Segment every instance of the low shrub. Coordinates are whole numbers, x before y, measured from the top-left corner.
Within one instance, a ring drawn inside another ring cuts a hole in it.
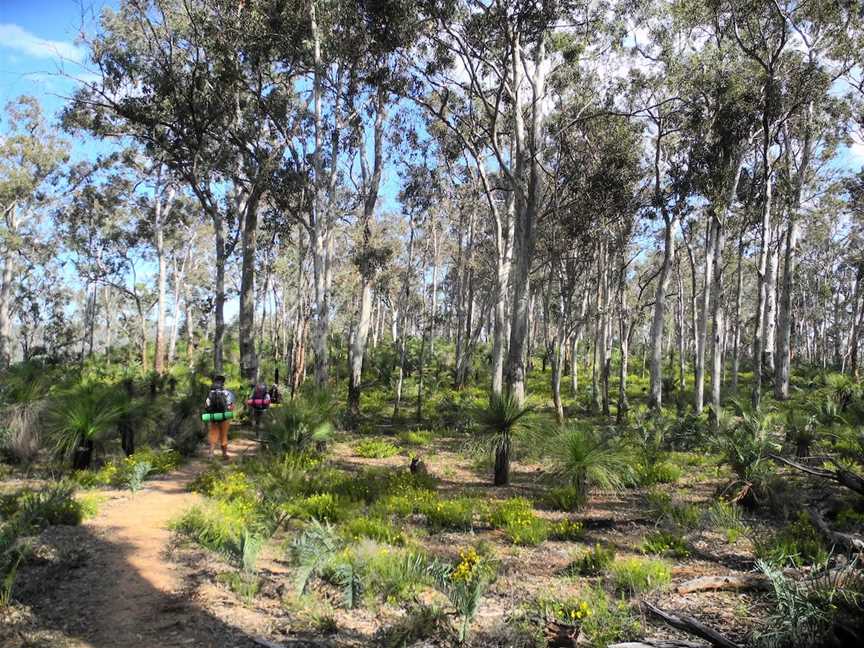
[[[350,505],[348,501],[340,496],[328,492],[308,496],[292,503],[285,504],[282,508],[283,512],[290,516],[308,520],[313,518],[321,521],[334,522],[344,519],[347,515]]]
[[[478,507],[478,500],[468,497],[460,497],[447,500],[437,499],[419,503],[419,512],[426,517],[426,523],[432,530],[469,531],[473,529],[474,514]]]
[[[354,444],[354,451],[357,456],[365,458],[387,458],[398,454],[399,448],[390,442],[378,439],[367,439]]]
[[[614,561],[610,567],[610,572],[613,584],[617,591],[636,594],[664,587],[671,581],[671,570],[668,564],[658,560],[638,558],[628,558]]]
[[[642,549],[643,553],[677,558],[682,559],[689,557],[690,551],[685,541],[680,535],[665,531],[656,531],[647,535],[642,543]]]
[[[672,463],[664,461],[648,465],[640,465],[638,469],[638,479],[640,484],[646,486],[657,484],[664,484],[675,483],[682,477],[682,469]]]
[[[584,589],[578,596],[561,598],[555,597],[542,597],[535,599],[526,611],[529,619],[534,619],[535,627],[532,645],[547,645],[547,639],[544,632],[546,624],[551,621],[579,627],[579,644],[593,648],[603,648],[614,643],[632,641],[640,638],[643,633],[641,622],[628,603],[622,600],[614,600],[600,587]],[[535,623],[539,618],[540,624]]]
[[[565,518],[548,524],[548,531],[549,539],[560,541],[574,541],[580,539],[583,533],[583,526],[581,522]]]
[[[822,537],[805,512],[801,512],[797,519],[775,533],[763,538],[757,538],[754,543],[757,557],[770,564],[783,564],[790,563],[795,566],[799,567],[810,564],[822,564],[827,561],[829,554]]]
[[[725,535],[727,542],[734,543],[741,535],[746,530],[746,526],[743,521],[739,507],[733,503],[729,503],[722,500],[716,500],[706,513],[704,519],[705,523],[716,531]]]
[[[225,585],[247,605],[251,605],[260,590],[261,582],[260,577],[250,573],[241,571],[239,572],[224,572],[217,575],[217,581]]]
[[[608,569],[615,559],[615,551],[612,547],[599,544],[595,545],[580,555],[565,568],[565,574],[583,576],[598,576],[604,573]]]
[[[445,594],[461,620],[458,630],[458,640],[461,645],[467,641],[470,626],[484,593],[497,576],[497,564],[491,557],[478,552],[473,546],[461,551],[459,561],[447,571],[441,571],[437,575],[439,586]]]
[[[543,497],[544,504],[554,510],[572,512],[577,510],[584,506],[585,500],[584,495],[575,486],[567,485],[553,488],[546,492]]]
[[[192,508],[170,525],[172,529],[204,547],[223,555],[234,564],[240,566],[244,563],[244,540],[250,532],[250,528],[255,524],[253,512],[240,499],[230,502],[217,500]]]
[[[657,491],[651,491],[645,495],[647,507],[655,520],[680,528],[688,530],[698,528],[702,519],[702,514],[698,506],[691,503],[676,501],[669,494]]]
[[[836,517],[836,525],[838,529],[845,531],[851,531],[864,529],[864,513],[859,512],[851,508],[847,508],[840,510]]]
[[[381,629],[375,636],[375,645],[385,648],[403,648],[424,640],[433,639],[446,642],[449,635],[453,635],[453,629],[445,612],[437,606],[414,603],[406,610],[404,615],[392,625]]]
[[[407,430],[399,433],[398,438],[400,442],[406,445],[420,447],[428,445],[432,442],[433,438],[431,431],[427,430]]]
[[[379,517],[357,516],[351,518],[339,527],[339,534],[347,540],[355,541],[365,538],[392,545],[404,545],[406,541],[405,533],[389,521]]]
[[[538,545],[547,539],[549,534],[549,526],[547,522],[534,514],[532,502],[524,498],[516,497],[497,503],[492,507],[489,517],[489,522],[493,527],[503,530],[508,538],[516,545]]]

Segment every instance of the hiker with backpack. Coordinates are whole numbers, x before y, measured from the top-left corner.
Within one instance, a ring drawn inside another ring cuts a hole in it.
[[[266,384],[262,383],[253,385],[252,392],[249,398],[246,402],[247,406],[251,408],[253,417],[253,426],[257,432],[260,427],[260,421],[265,411],[270,407],[271,401],[271,397]]]
[[[205,402],[205,409],[206,413],[202,418],[209,421],[209,455],[212,459],[215,446],[218,442],[221,447],[223,460],[227,460],[228,431],[231,419],[233,415],[235,399],[234,393],[224,387],[225,377],[221,375],[214,376],[212,387]]]

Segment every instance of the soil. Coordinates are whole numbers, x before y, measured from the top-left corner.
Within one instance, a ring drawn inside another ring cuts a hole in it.
[[[105,490],[106,501],[101,504],[98,515],[77,527],[51,527],[41,538],[36,564],[19,574],[15,597],[28,605],[17,610],[17,617],[0,624],[0,645],[4,648],[47,646],[102,648],[121,646],[129,648],[198,646],[211,648],[256,646],[254,639],[241,630],[213,616],[199,605],[188,589],[189,576],[184,567],[166,559],[172,535],[169,524],[198,500],[199,496],[188,491],[187,486],[208,464],[203,454],[171,474],[148,481],[138,493]],[[240,440],[231,443],[229,461],[254,450],[255,442]]]

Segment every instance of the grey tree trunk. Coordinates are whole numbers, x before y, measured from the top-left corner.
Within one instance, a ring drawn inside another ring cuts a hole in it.
[[[239,339],[241,376],[248,381],[256,381],[258,377],[258,359],[255,347],[255,271],[257,247],[257,222],[258,200],[257,195],[251,195],[242,200],[240,207],[243,213],[243,228],[241,238],[241,280],[239,300]]]
[[[704,272],[704,282],[696,340],[696,348],[694,374],[694,412],[698,415],[702,413],[704,401],[705,359],[711,289],[711,284],[714,273],[714,262],[715,244],[713,238],[715,234],[715,225],[713,216],[709,222],[705,251]]]
[[[760,231],[760,250],[757,268],[758,296],[754,326],[753,351],[753,380],[751,396],[751,403],[755,409],[761,402],[762,372],[762,361],[764,349],[763,322],[768,295],[766,276],[769,248],[769,235],[773,188],[773,179],[770,172],[770,165],[768,161],[768,144],[764,150],[764,165],[767,177],[763,191],[762,217]]]
[[[659,411],[662,405],[662,354],[666,296],[671,273],[671,265],[675,254],[674,239],[674,231],[677,227],[678,221],[677,215],[671,217],[664,212],[665,225],[664,232],[664,251],[661,269],[657,281],[657,286],[655,292],[654,309],[650,335],[649,370],[650,380],[648,402],[649,408]]]

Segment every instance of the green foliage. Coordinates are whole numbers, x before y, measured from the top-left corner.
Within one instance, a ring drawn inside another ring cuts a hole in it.
[[[547,539],[549,533],[548,524],[534,514],[532,502],[524,498],[516,497],[496,503],[492,507],[489,518],[491,525],[496,528],[503,530],[512,543],[519,545],[538,545]]]
[[[389,442],[379,439],[366,439],[359,442],[354,445],[354,451],[357,456],[365,458],[387,458],[395,455],[399,453],[399,448]]]
[[[678,534],[660,530],[651,533],[646,536],[642,543],[642,550],[647,554],[651,554],[682,559],[689,557],[690,551],[684,539]]]
[[[473,546],[461,551],[459,560],[451,569],[438,572],[437,577],[439,586],[445,594],[461,620],[458,630],[458,642],[463,644],[467,641],[470,625],[475,615],[481,599],[488,587],[495,579],[497,575],[497,563],[488,556],[480,553]]]
[[[428,430],[406,430],[399,433],[398,438],[400,442],[406,445],[420,447],[428,445],[432,442],[433,438],[432,432]]]
[[[330,522],[340,521],[348,514],[348,501],[338,495],[328,492],[308,496],[283,506],[283,510],[286,514],[306,520],[315,519]]]
[[[365,538],[392,545],[404,545],[406,541],[406,535],[402,530],[384,518],[360,515],[352,517],[339,527],[339,534],[348,541],[355,541]]]
[[[57,456],[69,459],[80,444],[85,441],[100,441],[116,429],[117,424],[126,413],[128,404],[117,389],[110,385],[84,383],[71,389],[53,395],[46,414],[46,430],[54,442],[54,451]]]
[[[136,472],[142,469],[137,466],[146,464],[150,467],[144,474],[144,478],[150,475],[164,474],[175,470],[182,462],[182,455],[175,449],[155,450],[145,446],[135,451],[132,455],[122,458],[116,458],[106,463],[98,471],[82,470],[73,472],[72,479],[83,488],[93,488],[105,486],[128,487],[133,476]]]
[[[414,603],[408,607],[404,615],[392,625],[382,629],[375,637],[375,644],[384,648],[406,648],[420,641],[428,639],[445,640],[453,633],[448,617],[442,609],[433,605],[425,605],[421,603]]]
[[[656,491],[649,491],[645,496],[646,504],[653,517],[659,522],[667,524],[676,528],[689,529],[694,529],[699,526],[702,518],[701,510],[694,504],[675,500],[667,493]]]
[[[242,571],[240,572],[224,572],[217,575],[217,580],[226,586],[248,605],[251,605],[260,590],[261,583],[261,579],[253,573]]]
[[[776,428],[774,413],[763,409],[753,411],[744,409],[741,405],[733,401],[738,413],[736,417],[720,417],[720,434],[717,440],[718,446],[724,457],[724,461],[732,468],[738,479],[726,490],[738,492],[730,493],[734,499],[748,505],[758,504],[764,498],[766,490],[765,483],[774,470],[769,455],[780,451],[780,445],[772,438]]]
[[[289,547],[289,556],[292,562],[298,567],[295,579],[297,594],[302,595],[305,591],[311,578],[321,576],[326,570],[336,554],[343,549],[345,543],[336,532],[333,527],[313,519],[310,524],[297,536],[293,539]]]
[[[771,583],[774,608],[751,639],[751,644],[756,648],[782,648],[792,646],[805,648],[824,645],[824,641],[832,635],[831,628],[837,621],[845,619],[848,628],[861,625],[861,614],[864,604],[864,579],[857,564],[851,563],[832,576],[830,571],[818,574],[807,584],[788,578],[780,566],[759,559],[756,564],[758,569],[768,577]]]
[[[473,527],[474,515],[478,508],[478,501],[468,496],[444,500],[438,499],[421,502],[419,506],[419,512],[423,514],[430,529],[437,531],[445,530],[452,531],[470,531]]]
[[[127,486],[134,494],[141,488],[145,479],[152,469],[151,463],[144,461],[134,464],[127,477]]]
[[[601,587],[583,589],[579,596],[569,597],[539,597],[532,602],[528,611],[529,617],[538,621],[534,645],[546,645],[546,639],[542,631],[546,623],[551,621],[578,626],[580,630],[579,644],[596,648],[604,648],[610,644],[636,640],[642,637],[643,629],[639,618],[624,600],[613,600]]]
[[[666,484],[675,483],[682,477],[682,470],[677,466],[669,462],[664,461],[647,466],[642,464],[638,465],[638,478],[640,484],[648,486],[658,484]]]
[[[726,537],[727,542],[734,543],[747,528],[743,521],[740,508],[736,505],[722,500],[716,500],[706,513],[705,518],[706,523],[716,530],[723,533]]]
[[[264,427],[262,441],[269,451],[276,454],[292,452],[301,452],[315,448],[321,448],[332,439],[334,426],[336,402],[331,393],[325,390],[311,390],[291,400],[287,400],[279,408],[272,410]]]
[[[566,485],[549,489],[543,496],[543,502],[549,507],[555,510],[570,512],[576,511],[584,505],[584,498],[574,485]]]
[[[604,573],[608,569],[615,559],[615,552],[614,547],[600,544],[596,544],[581,554],[566,567],[564,571],[567,575],[590,576],[598,576]]]
[[[624,451],[616,447],[612,440],[602,438],[592,430],[586,429],[576,424],[569,423],[551,439],[546,442],[547,454],[552,464],[552,474],[568,482],[578,492],[583,504],[593,488],[602,488],[612,490],[619,490],[632,480],[632,462]]]
[[[610,568],[610,572],[613,584],[616,590],[633,594],[645,592],[664,587],[671,581],[671,570],[668,564],[659,560],[636,558],[614,560]]]
[[[553,522],[548,523],[548,535],[550,540],[565,541],[574,541],[580,539],[583,534],[583,526],[581,522],[567,518]]]
[[[217,500],[193,507],[171,525],[174,530],[206,548],[223,555],[233,564],[241,566],[245,563],[246,543],[250,538],[250,528],[255,525],[254,512],[244,500],[225,501]]]
[[[765,538],[759,538],[754,542],[756,555],[765,562],[782,565],[789,564],[799,567],[810,564],[824,564],[828,558],[828,552],[822,537],[805,512],[800,512],[796,520]]]
[[[864,529],[864,513],[855,510],[851,508],[844,508],[836,515],[836,525],[838,529],[846,531],[852,531]]]
[[[525,428],[526,424],[526,417],[531,413],[531,408],[521,406],[512,394],[508,393],[500,394],[491,393],[486,408],[476,408],[475,414],[481,441],[481,445],[488,453],[496,458],[496,466],[495,483],[499,485],[506,483],[509,479],[509,463],[514,434]]]

